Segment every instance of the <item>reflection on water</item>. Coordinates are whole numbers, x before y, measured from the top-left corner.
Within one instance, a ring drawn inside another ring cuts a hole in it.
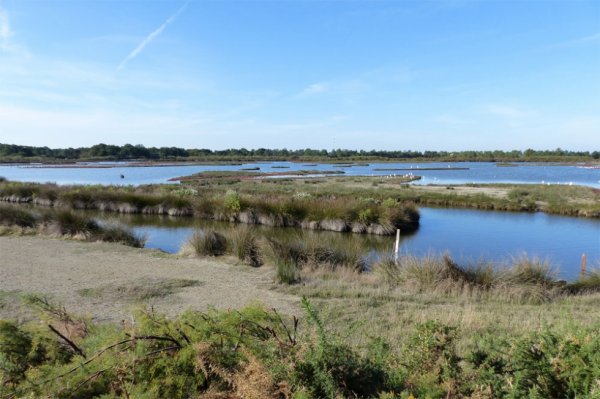
[[[512,257],[526,253],[531,257],[535,256],[548,260],[560,270],[560,277],[570,279],[577,277],[583,252],[588,256],[588,267],[600,267],[600,220],[555,216],[542,213],[518,213],[468,210],[421,208],[421,224],[419,230],[411,235],[403,235],[401,241],[401,253],[420,256],[448,252],[460,262],[476,262],[480,260],[492,260],[499,263],[508,261]],[[225,232],[241,225],[180,217],[132,215],[97,214],[103,218],[120,221],[132,227],[136,232],[147,235],[148,240],[146,246],[176,253],[196,229],[210,229]],[[261,235],[280,238],[297,237],[301,239],[344,240],[359,248],[371,258],[392,252],[394,237],[303,230],[290,228],[274,228],[262,226],[251,226]]]

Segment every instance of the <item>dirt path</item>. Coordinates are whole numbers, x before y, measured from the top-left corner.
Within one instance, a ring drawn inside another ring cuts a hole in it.
[[[133,308],[142,305],[152,306],[159,311],[172,315],[187,309],[205,309],[212,306],[219,308],[239,308],[256,301],[277,309],[282,313],[299,314],[299,298],[270,290],[273,280],[271,267],[254,269],[243,265],[237,265],[233,259],[200,259],[184,258],[144,249],[135,249],[117,244],[80,242],[38,237],[0,237],[0,318],[22,316],[22,310],[14,303],[20,293],[36,293],[48,296],[53,300],[64,305],[70,311],[91,316],[98,321],[118,321],[129,317]],[[172,283],[178,284],[184,279],[193,285],[178,287],[167,295],[161,296],[162,289]]]

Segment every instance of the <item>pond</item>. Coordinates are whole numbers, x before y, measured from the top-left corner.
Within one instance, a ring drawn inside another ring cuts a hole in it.
[[[388,175],[415,174],[423,177],[414,184],[454,184],[477,183],[528,183],[581,185],[600,188],[600,169],[578,165],[570,165],[514,163],[509,166],[488,162],[395,163],[343,164],[308,164],[289,162],[265,162],[233,165],[229,164],[158,166],[127,166],[122,163],[87,163],[68,166],[62,165],[0,165],[0,175],[10,180],[34,182],[54,182],[60,184],[72,184],[133,185],[163,183],[168,183],[171,178],[190,175],[204,171],[233,171],[258,168],[262,172],[279,172],[305,170],[313,170],[333,172],[343,171],[347,175],[353,176]]]
[[[546,260],[557,269],[560,278],[575,279],[580,269],[582,254],[586,253],[588,268],[600,267],[600,220],[566,217],[536,213],[523,213],[427,208],[420,208],[422,224],[416,233],[401,236],[401,253],[422,256],[430,254],[437,255],[447,252],[460,263],[474,263],[484,260],[490,260],[499,264],[508,263],[510,259],[524,254]],[[122,222],[148,238],[146,246],[150,248],[158,248],[167,252],[177,252],[196,229],[210,229],[223,231],[241,226],[234,224],[183,218],[134,215],[96,214],[102,218]],[[391,254],[395,238],[359,234],[311,231],[289,228],[274,228],[255,226],[261,235],[280,237],[294,235],[304,239],[316,236],[321,239],[349,240],[372,258],[386,254]]]

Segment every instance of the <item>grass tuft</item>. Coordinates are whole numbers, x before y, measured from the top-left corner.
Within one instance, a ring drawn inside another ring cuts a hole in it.
[[[263,259],[260,247],[258,241],[258,236],[249,227],[241,227],[235,229],[229,236],[233,253],[235,254],[240,261],[253,267],[260,267],[263,263]]]
[[[214,231],[208,230],[210,231],[196,231],[188,241],[187,244],[192,250],[193,254],[197,256],[219,256],[225,254],[227,247],[227,242],[225,236]]]

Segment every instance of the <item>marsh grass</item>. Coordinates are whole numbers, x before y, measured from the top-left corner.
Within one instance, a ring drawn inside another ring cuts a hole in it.
[[[104,224],[100,226],[100,231],[96,233],[96,238],[101,241],[119,243],[133,247],[140,248],[144,247],[147,237],[136,234],[128,227],[118,224]]]
[[[80,234],[85,235],[94,235],[101,231],[99,224],[94,220],[85,216],[66,210],[62,210],[54,213],[48,213],[44,214],[48,217],[48,222],[53,229],[55,229],[57,234],[64,235],[70,235],[72,236]]]
[[[247,227],[240,227],[233,230],[228,236],[228,238],[232,252],[240,261],[253,267],[260,267],[263,263],[263,251],[259,243],[259,237],[254,231]]]
[[[23,229],[31,234],[47,234],[72,237],[89,241],[97,241],[116,242],[135,247],[144,247],[145,238],[137,235],[130,229],[117,224],[101,224],[92,218],[67,210],[46,210],[42,212],[17,206],[0,206],[0,224],[7,228],[6,233],[13,232],[13,228]]]
[[[197,256],[220,256],[226,253],[227,247],[227,241],[224,235],[211,230],[205,231],[199,231],[194,232],[194,233],[187,242],[183,249],[182,248],[183,253],[187,253],[191,251],[191,254]]]
[[[577,280],[568,284],[567,289],[572,293],[592,293],[600,291],[600,267],[596,267],[588,271],[584,274],[579,276]]]
[[[37,223],[37,219],[33,213],[23,209],[20,209],[14,206],[4,206],[0,205],[0,224],[6,226],[16,226],[26,228],[30,228],[35,227]]]
[[[374,274],[380,278],[382,283],[416,292],[434,292],[440,294],[461,297],[496,298],[508,301],[523,302],[536,302],[547,301],[566,293],[565,284],[555,278],[556,274],[547,261],[543,261],[537,258],[529,258],[525,255],[513,258],[510,265],[502,267],[488,262],[480,262],[469,265],[459,265],[446,254],[441,257],[430,255],[420,258],[412,256],[403,256],[397,263],[386,257],[373,266]]]

